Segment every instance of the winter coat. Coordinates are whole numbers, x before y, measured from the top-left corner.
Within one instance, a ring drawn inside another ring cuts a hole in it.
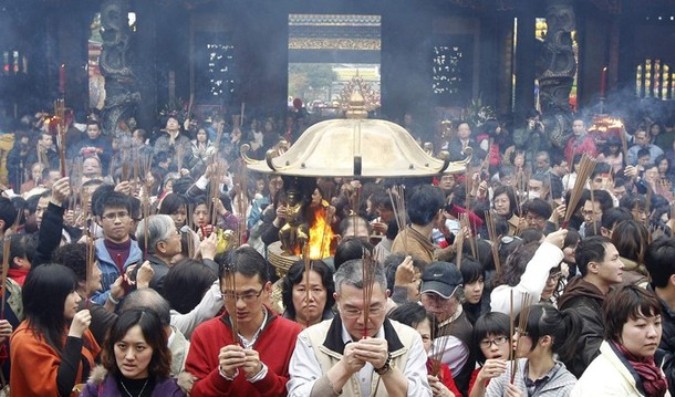
[[[556,362],[556,367],[552,370],[550,378],[533,394],[529,394],[530,397],[564,397],[569,396],[572,389],[577,381],[576,377],[570,373],[564,365],[560,362]],[[511,376],[511,362],[509,361],[507,369],[502,375],[491,380],[487,388],[486,397],[501,397],[505,395],[506,391],[506,385],[510,382]],[[524,377],[526,367],[527,359],[519,359],[517,365],[517,372],[514,378],[514,385],[526,396],[528,396],[528,392]]]
[[[639,377],[635,371],[626,360],[626,359],[618,355],[609,342],[603,341],[600,347],[600,355],[595,358],[578,381],[571,393],[571,397],[622,396],[645,396],[637,380]],[[666,396],[670,396],[670,392],[666,392]]]
[[[108,376],[108,372],[103,367],[99,366],[93,370],[88,382],[79,397],[124,397],[126,396],[118,387],[116,379],[112,376]],[[186,397],[185,393],[179,388],[174,378],[157,379],[151,396],[156,397]]]
[[[565,362],[566,367],[576,376],[580,377],[581,375],[591,362],[599,353],[599,349],[603,339],[604,333],[604,326],[602,305],[605,297],[599,289],[594,285],[584,280],[580,276],[569,282],[558,302],[558,306],[560,310],[571,309],[581,316],[582,320],[582,334],[577,344],[576,351],[571,361]]]

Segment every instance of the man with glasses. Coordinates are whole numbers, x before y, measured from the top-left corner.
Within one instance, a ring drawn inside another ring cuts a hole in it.
[[[152,215],[142,220],[139,223],[136,229],[136,239],[141,250],[147,254],[146,258],[153,270],[154,274],[149,286],[161,294],[163,293],[163,289],[164,279],[168,273],[171,266],[173,257],[182,252],[181,235],[170,215],[159,214],[161,215]]]
[[[364,260],[357,259],[344,262],[335,273],[335,298],[339,315],[331,319],[305,329],[300,335],[290,363],[290,380],[287,385],[289,397],[360,396],[409,396],[422,397],[431,396],[426,374],[426,356],[419,333],[411,328],[386,318],[386,302],[388,293],[384,269],[376,264],[372,265],[372,273],[364,276]]]
[[[463,288],[463,278],[461,273],[454,264],[447,262],[432,262],[424,271],[422,275],[421,296],[421,302],[427,311],[434,316],[438,323],[438,334],[434,342],[438,348],[437,351],[442,352],[441,361],[449,366],[454,376],[457,387],[463,394],[467,392],[470,376],[475,364],[475,358],[470,350],[473,328],[462,308],[462,301],[464,295]]]
[[[220,284],[226,310],[226,314],[205,322],[197,327],[191,337],[191,344],[186,363],[186,370],[196,379],[191,392],[191,396],[284,396],[289,374],[289,361],[301,329],[300,325],[277,315],[263,304],[269,301],[272,288],[265,259],[252,247],[242,247],[215,258],[220,265]],[[236,323],[236,336],[234,331]]]
[[[119,192],[111,192],[101,198],[99,202],[91,204],[101,209],[96,219],[103,232],[103,237],[95,241],[97,263],[102,273],[101,281],[102,289],[93,294],[92,301],[99,304],[104,305],[107,299],[116,305],[124,294],[123,281],[122,276],[131,264],[140,264],[142,257],[142,252],[137,242],[130,238],[132,220],[131,215],[131,203],[129,197]]]

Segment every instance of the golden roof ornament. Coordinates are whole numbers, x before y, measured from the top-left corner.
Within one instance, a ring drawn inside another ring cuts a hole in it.
[[[460,173],[465,171],[471,157],[455,162],[450,162],[447,156],[436,158],[425,152],[415,141],[408,131],[399,125],[385,120],[367,118],[368,112],[376,108],[375,95],[358,75],[347,86],[341,96],[346,118],[327,120],[309,127],[288,150],[282,153],[278,150],[268,150],[265,160],[256,160],[246,156],[251,147],[246,144],[241,146],[241,155],[250,170],[281,175],[313,177],[410,177],[431,176],[443,173]]]

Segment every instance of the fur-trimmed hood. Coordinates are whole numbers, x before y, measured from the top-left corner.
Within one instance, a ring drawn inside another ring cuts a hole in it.
[[[87,383],[91,383],[97,386],[102,384],[108,374],[108,371],[102,365],[98,365],[92,369]]]

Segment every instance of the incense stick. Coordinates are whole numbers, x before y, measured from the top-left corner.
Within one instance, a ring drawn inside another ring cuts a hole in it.
[[[580,200],[588,178],[595,167],[596,162],[585,154],[582,157],[577,177],[571,194],[569,202],[566,208],[564,220],[562,228],[567,228],[572,215],[575,211]]]
[[[363,265],[362,264],[363,279],[363,311],[364,321],[363,338],[368,337],[367,329],[369,321],[370,311],[370,307],[372,299],[373,290],[375,279],[375,268],[376,264],[369,252],[364,247],[362,259]]]
[[[510,383],[513,384],[515,379],[515,376],[517,372],[517,354],[520,338],[525,335],[529,316],[529,314],[532,302],[532,296],[528,293],[523,293],[521,296],[521,310],[519,315],[519,319],[517,331],[519,336],[515,341],[515,346],[511,361],[511,366]]]
[[[304,274],[305,280],[306,298],[308,305],[311,300],[310,272],[312,267],[310,255],[310,250],[309,243],[305,242],[303,249]],[[308,327],[311,325],[308,317],[306,326]]]
[[[4,235],[3,244],[2,275],[1,279],[2,287],[2,294],[0,310],[0,319],[5,319],[6,293],[6,285],[8,276],[9,264],[10,249],[11,237],[11,233]]]
[[[493,217],[491,211],[486,211],[485,216],[488,232],[488,236],[490,243],[491,253],[493,258],[493,262],[495,267],[495,271],[499,274],[501,265],[500,260],[498,249],[498,236],[496,232],[496,228]]]
[[[226,265],[225,272],[225,283],[226,299],[234,299],[233,306],[236,308],[238,298],[237,297],[234,265],[230,264]],[[228,313],[230,318],[233,342],[233,343],[238,345],[239,343],[238,321],[236,315],[236,309],[234,313]]]

